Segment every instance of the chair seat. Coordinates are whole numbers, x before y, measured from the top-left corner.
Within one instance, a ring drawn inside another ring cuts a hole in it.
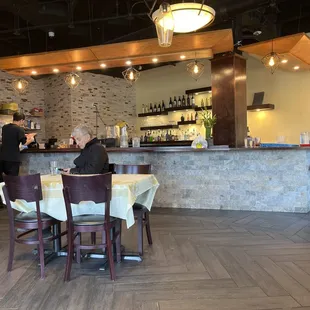
[[[81,226],[92,226],[101,225],[105,224],[105,216],[103,215],[81,215],[79,216],[75,216],[73,217],[73,221],[74,225]],[[116,218],[112,217],[110,217],[110,222],[112,222],[116,220]]]
[[[37,213],[34,211],[26,213],[20,213],[15,217],[15,221],[22,222],[32,223],[33,222],[37,222]],[[41,213],[41,220],[44,221],[55,220],[54,218],[44,213]]]
[[[141,211],[148,212],[149,210],[143,205],[138,203],[134,203],[133,208],[134,211]]]

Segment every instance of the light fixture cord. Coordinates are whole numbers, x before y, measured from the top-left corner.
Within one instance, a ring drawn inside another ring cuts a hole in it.
[[[202,10],[203,6],[205,2],[205,0],[203,0],[201,6],[201,7],[199,11],[198,16],[199,16]]]

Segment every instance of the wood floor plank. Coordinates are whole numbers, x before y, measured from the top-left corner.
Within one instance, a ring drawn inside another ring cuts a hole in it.
[[[206,269],[210,275],[212,279],[226,279],[231,277],[225,268],[220,262],[218,259],[210,249],[209,247],[205,246],[199,246],[201,247],[196,247],[196,251],[200,259],[204,265]]]
[[[305,227],[309,225],[309,220],[305,220],[301,219],[296,221],[284,230],[283,233],[288,236],[291,236],[297,233]]]
[[[133,298],[133,294],[129,292],[125,292],[119,293],[117,292],[113,294],[113,301],[112,308],[110,309],[117,310],[134,310],[133,307],[134,303]],[[104,309],[106,309],[105,307]]]
[[[166,260],[168,265],[171,266],[180,265],[184,265],[184,263],[182,259],[182,256],[178,247],[178,245],[175,239],[171,233],[170,234],[160,235],[159,234],[159,239],[162,245]]]
[[[260,310],[280,308],[283,309],[289,309],[289,307],[297,307],[300,305],[291,297],[263,297],[259,298],[233,299],[211,299],[199,300],[191,301],[193,300],[185,301],[184,300],[178,301],[159,301],[160,310],[189,310],[187,309],[196,310],[220,310],[224,309],[235,310],[246,310],[253,309]]]

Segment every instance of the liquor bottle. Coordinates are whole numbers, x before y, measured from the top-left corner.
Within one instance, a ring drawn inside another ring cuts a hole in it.
[[[145,112],[145,108],[143,103],[142,105],[142,114],[146,113]]]
[[[179,95],[178,102],[177,106],[180,107],[181,107],[181,97]]]
[[[193,113],[191,113],[191,117],[190,118],[192,122],[194,120]]]
[[[182,101],[182,106],[185,107],[186,106],[186,102],[185,97],[183,94]]]
[[[198,112],[196,112],[195,117],[196,122],[198,119]]]
[[[172,98],[170,96],[169,104],[169,108],[172,108],[173,106]]]
[[[191,105],[191,101],[189,95],[189,94],[187,94],[187,106],[190,106]]]
[[[192,96],[191,101],[192,107],[195,107],[195,99],[193,93]]]
[[[201,106],[203,109],[205,105],[204,104],[204,100],[202,98],[201,102]]]
[[[177,107],[177,101],[176,96],[174,96],[173,107]]]
[[[191,120],[190,119],[189,114],[187,114],[187,121]]]
[[[183,113],[181,117],[181,122],[184,122],[185,118],[184,119]]]
[[[146,103],[145,108],[145,113],[148,113],[149,111],[148,105]]]
[[[165,111],[165,105],[164,100],[162,100],[162,104],[161,111]],[[170,96],[170,101],[172,104],[171,98]],[[170,103],[169,104],[170,106]]]
[[[152,113],[153,112],[152,103],[150,103],[150,107],[149,112]]]
[[[157,108],[155,103],[154,105],[153,112],[157,112]]]
[[[157,112],[160,113],[161,111],[161,104],[159,103],[157,108]]]
[[[147,132],[145,132],[144,141],[146,144],[148,141]]]

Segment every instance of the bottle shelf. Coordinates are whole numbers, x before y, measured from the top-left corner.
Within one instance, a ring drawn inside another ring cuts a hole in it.
[[[191,120],[187,121],[180,121],[179,120],[178,125],[183,125],[196,124],[197,123],[196,120]]]
[[[176,125],[162,125],[160,126],[156,126],[144,127],[140,127],[140,129],[141,131],[150,130],[167,129],[176,129],[180,126]]]
[[[164,110],[166,111],[158,112],[151,112],[138,114],[138,117],[144,117],[151,116],[164,115],[168,115],[168,111]]]
[[[166,111],[171,112],[186,110],[192,110],[196,108],[196,105],[195,107],[191,106],[180,106],[182,107],[178,107],[166,108]]]
[[[212,106],[206,106],[204,107],[197,107],[196,106],[195,111],[208,110],[212,110]]]

